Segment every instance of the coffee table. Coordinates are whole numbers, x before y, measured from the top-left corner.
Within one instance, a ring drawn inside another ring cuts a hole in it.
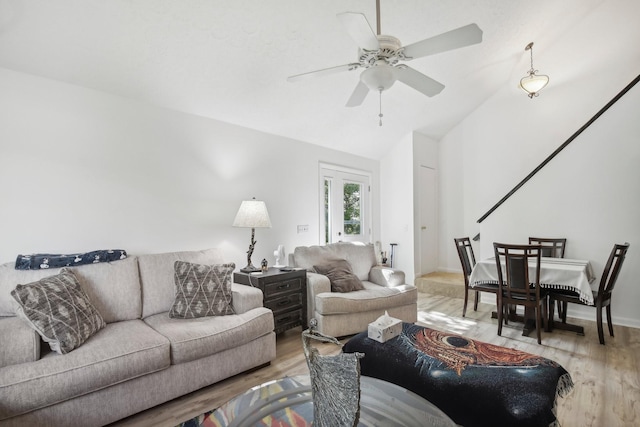
[[[309,375],[281,378],[255,387],[229,401],[209,415],[210,426],[269,426],[274,425],[295,427],[312,425],[313,417],[313,404]],[[455,427],[456,425],[450,418],[427,400],[400,386],[378,379],[361,376],[360,420],[358,426],[383,426],[396,427],[430,426]]]

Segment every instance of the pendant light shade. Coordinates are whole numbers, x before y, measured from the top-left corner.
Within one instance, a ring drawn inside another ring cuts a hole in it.
[[[535,70],[533,66],[533,41],[525,47],[525,51],[529,50],[531,54],[531,67],[527,75],[520,80],[519,87],[529,94],[527,95],[532,99],[539,95],[539,91],[543,89],[549,82],[549,78],[547,75],[537,74],[538,70]]]

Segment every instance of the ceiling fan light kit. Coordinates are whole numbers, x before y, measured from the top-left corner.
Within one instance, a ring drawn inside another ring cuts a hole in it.
[[[380,94],[392,87],[395,82],[399,81],[429,97],[439,94],[444,88],[443,84],[400,62],[435,54],[479,43],[482,41],[482,30],[475,24],[470,24],[430,38],[403,47],[399,39],[392,36],[380,34],[380,0],[376,0],[377,34],[373,32],[364,14],[351,12],[340,13],[336,16],[359,47],[358,62],[291,76],[286,80],[293,82],[304,78],[330,74],[343,71],[349,71],[359,68],[365,69],[360,76],[360,80],[347,102],[346,107],[354,107],[362,104],[369,91],[376,91]],[[381,111],[378,117],[382,118]]]
[[[549,81],[549,77],[547,75],[537,74],[538,70],[535,70],[533,64],[533,41],[525,47],[525,51],[530,51],[531,67],[527,75],[520,80],[519,87],[525,91],[528,95],[530,99],[538,96],[540,91],[547,85]]]
[[[389,89],[395,83],[396,79],[395,68],[384,61],[379,60],[375,65],[364,70],[360,76],[360,80],[367,86],[369,90],[382,91]]]

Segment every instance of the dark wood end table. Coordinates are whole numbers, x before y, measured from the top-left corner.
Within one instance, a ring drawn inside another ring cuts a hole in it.
[[[300,325],[304,331],[307,327],[307,300],[306,269],[297,269],[290,271],[282,271],[277,268],[270,268],[265,272],[254,274],[239,272],[234,272],[233,279],[235,283],[255,287],[261,289],[263,293],[263,305],[273,311],[275,327],[273,332],[280,333]]]

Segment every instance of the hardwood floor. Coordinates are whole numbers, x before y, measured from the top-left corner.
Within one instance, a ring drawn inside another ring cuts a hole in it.
[[[502,337],[497,336],[497,321],[489,316],[495,306],[479,303],[478,311],[474,312],[472,306],[468,309],[466,318],[461,317],[462,299],[419,293],[419,323],[432,328],[457,333],[482,341],[518,349],[555,360],[571,373],[575,385],[574,390],[567,396],[558,400],[558,419],[563,427],[583,426],[602,427],[640,426],[640,329],[614,326],[615,338],[609,337],[605,331],[606,346],[599,345],[595,322],[570,318],[570,322],[584,326],[586,336],[578,336],[573,333],[556,330],[550,333],[543,333],[541,346],[537,344],[535,334],[527,338],[521,335],[521,325],[511,323],[503,327]],[[277,339],[277,356],[270,366],[242,375],[234,377],[117,422],[113,426],[129,427],[154,426],[173,426],[218,406],[255,385],[288,375],[308,373],[301,342],[300,327],[279,335]],[[325,354],[338,352],[340,348],[331,344],[321,344],[317,347]]]

